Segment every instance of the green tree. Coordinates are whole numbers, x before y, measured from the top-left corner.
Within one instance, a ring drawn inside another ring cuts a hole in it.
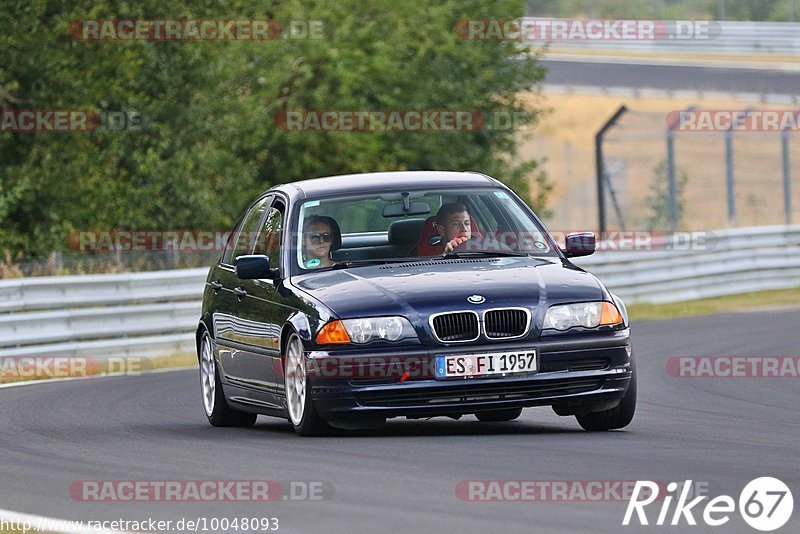
[[[651,211],[648,221],[649,229],[668,231],[672,230],[670,222],[670,201],[667,160],[661,160],[653,169],[653,177],[650,184],[647,204]],[[687,173],[682,170],[676,173],[676,229],[680,229],[684,213],[684,192],[689,178]]]
[[[348,172],[413,169],[481,170],[506,182],[542,210],[551,186],[535,161],[521,161],[517,153],[518,131],[486,129],[469,133],[347,132],[285,132],[274,125],[275,114],[289,110],[370,110],[443,109],[517,113],[518,125],[535,124],[539,110],[526,108],[518,95],[536,88],[544,76],[536,57],[523,55],[520,43],[464,40],[455,29],[460,19],[516,18],[524,12],[523,0],[422,0],[411,2],[342,0],[266,2],[234,1],[221,6],[178,0],[165,5],[161,0],[76,2],[49,0],[7,0],[0,18],[4,31],[0,38],[0,109],[75,109],[136,111],[142,116],[143,131],[75,133],[0,133],[0,252],[36,257],[64,247],[71,230],[196,228],[225,230],[256,193],[278,183]],[[323,38],[209,42],[81,41],[69,35],[71,20],[114,19],[231,19],[266,18],[286,24],[291,20],[323,21]]]

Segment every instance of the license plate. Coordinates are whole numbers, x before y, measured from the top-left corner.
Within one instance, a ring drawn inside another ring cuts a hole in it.
[[[450,355],[435,355],[436,373],[436,379],[467,378],[494,376],[505,376],[509,374],[526,373],[532,373],[538,371],[536,353],[535,349],[525,351],[502,353],[489,353]]]

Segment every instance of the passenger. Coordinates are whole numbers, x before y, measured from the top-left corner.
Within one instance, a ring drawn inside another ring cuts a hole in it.
[[[334,263],[330,256],[331,250],[337,250],[341,245],[341,235],[338,224],[332,217],[314,215],[305,219],[303,226],[303,244],[302,251],[304,268],[315,269],[329,267]]]
[[[443,249],[444,253],[452,252],[455,248],[469,240],[472,236],[471,227],[471,219],[465,205],[461,203],[456,202],[443,204],[437,213],[436,218],[436,226],[437,230],[442,237]]]

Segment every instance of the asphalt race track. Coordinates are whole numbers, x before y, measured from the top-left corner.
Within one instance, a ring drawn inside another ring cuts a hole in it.
[[[673,356],[754,355],[798,356],[800,310],[785,310],[633,324],[640,383],[638,413],[632,425],[623,431],[595,434],[583,432],[573,418],[559,418],[548,408],[526,410],[520,420],[508,423],[479,423],[471,415],[458,422],[441,418],[429,421],[394,420],[382,431],[321,438],[299,438],[285,421],[260,416],[254,429],[221,429],[208,426],[202,411],[197,372],[187,370],[144,375],[58,382],[0,389],[0,422],[2,447],[0,508],[59,518],[91,520],[268,517],[279,517],[281,532],[491,532],[546,533],[607,532],[754,532],[735,511],[727,525],[713,529],[702,524],[702,505],[694,515],[702,526],[621,526],[626,502],[467,502],[456,497],[456,483],[465,480],[614,481],[645,479],[681,482],[688,478],[706,484],[711,497],[730,494],[736,502],[745,483],[760,476],[777,476],[793,490],[796,506],[800,500],[800,411],[800,380],[796,378],[680,378],[666,372],[666,361]],[[330,485],[323,500],[295,502],[81,502],[70,497],[69,488],[75,480],[231,480],[324,481]],[[798,510],[780,532],[800,532]],[[660,504],[648,508],[648,518],[654,523]]]
[[[795,95],[800,84],[800,72],[763,69],[721,68],[681,65],[655,65],[620,63],[585,62],[544,60],[541,62],[547,69],[546,83],[560,85],[595,86],[602,87],[651,88],[667,90],[692,90],[751,93],[767,93]]]

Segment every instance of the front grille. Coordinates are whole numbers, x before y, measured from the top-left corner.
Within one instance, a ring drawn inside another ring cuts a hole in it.
[[[434,333],[438,339],[445,342],[462,341],[469,341],[477,339],[479,335],[478,315],[473,312],[456,312],[442,314],[435,316],[432,321],[432,325]]]
[[[363,406],[402,407],[470,402],[514,400],[532,400],[556,396],[573,395],[592,391],[601,387],[605,379],[599,378],[592,379],[539,381],[519,384],[503,384],[491,383],[483,384],[478,380],[471,380],[465,385],[435,388],[415,388],[411,387],[407,390],[375,391],[358,392],[356,396],[358,403]]]
[[[487,338],[495,339],[510,338],[522,336],[527,330],[530,319],[527,311],[520,309],[498,309],[485,312],[484,321],[485,334]]]

